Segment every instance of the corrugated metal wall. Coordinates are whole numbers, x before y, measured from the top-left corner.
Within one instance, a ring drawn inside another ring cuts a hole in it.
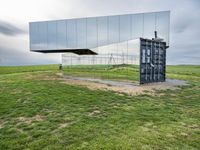
[[[166,43],[152,40],[144,39],[139,39],[141,40],[140,43],[140,82],[141,84],[146,83],[157,82],[161,82],[165,81],[166,75],[165,77],[166,71]]]

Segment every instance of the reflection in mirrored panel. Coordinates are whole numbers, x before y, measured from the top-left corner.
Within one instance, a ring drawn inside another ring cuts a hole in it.
[[[140,40],[138,39],[134,39],[136,40],[132,40],[128,41],[128,47],[127,52],[128,50],[127,54],[128,52],[127,56],[128,54],[128,64],[132,64],[139,65],[140,48]]]
[[[66,20],[67,24],[67,48],[76,48],[77,46],[77,26],[76,21],[78,20],[74,19],[69,19],[71,20]]]
[[[144,31],[143,32],[144,24],[144,14],[133,14],[132,17],[132,37],[134,38],[138,38],[143,37]]]
[[[57,49],[57,43],[56,45],[57,41],[56,39],[57,33],[57,27],[56,29],[57,24],[56,21],[48,21],[47,24],[47,48],[51,50]]]
[[[132,28],[131,23],[131,15],[121,15],[119,19],[120,19],[120,35],[119,33],[120,37],[120,42],[130,40],[131,38],[131,26]]]
[[[86,22],[87,21],[84,17],[84,19],[78,19],[77,22],[77,48],[87,48],[86,44],[87,46],[87,39],[86,35],[87,37]]]
[[[79,56],[74,54],[70,55],[69,54],[64,54],[64,57],[68,57],[71,56],[74,61],[72,65],[81,65],[80,61],[81,63],[84,59],[84,64],[87,64],[87,65],[92,64],[97,64],[95,65],[102,64],[110,64],[114,65],[129,64],[133,64],[138,65],[139,63],[139,55],[140,49],[139,42],[141,42],[137,39],[138,40],[132,40],[124,42],[121,42],[117,44],[110,44],[106,46],[102,46],[98,47],[99,52],[98,55],[91,55]],[[93,48],[90,50],[97,51],[97,48]],[[118,54],[116,51],[117,47],[119,49]],[[86,63],[85,58],[88,58]],[[67,64],[66,61],[65,64]],[[63,58],[65,59],[67,58]],[[67,61],[69,61],[68,59]],[[70,64],[71,66],[71,63]]]
[[[87,18],[87,31],[86,29],[87,33],[87,47],[88,47],[92,48],[97,47],[97,19],[95,18]]]
[[[120,35],[119,29],[120,25],[119,27],[119,16],[109,16],[108,19],[108,43],[110,44],[119,42],[120,39],[118,38],[120,38],[119,33]]]
[[[44,50],[53,49],[62,49],[85,48],[93,48],[110,44],[126,41],[133,39],[140,38],[148,38],[150,39],[154,37],[154,31],[157,31],[158,37],[162,38],[169,46],[169,19],[170,11],[163,11],[165,12],[146,13],[136,14],[120,15],[112,16],[98,17],[75,19],[70,19],[54,21],[40,22],[36,22],[30,23],[30,46],[31,50],[38,49]]]
[[[38,44],[39,43],[38,38],[39,40],[38,31],[38,23],[30,23],[30,46],[31,50],[35,50],[39,49]]]
[[[38,44],[39,48],[40,49],[46,50],[47,48],[47,22],[42,22],[38,24],[38,29],[39,39],[38,37],[39,43],[38,42],[39,46]]]
[[[108,43],[108,17],[98,17],[97,19],[97,23],[98,37],[98,46],[100,46],[107,45]]]
[[[57,39],[56,37],[57,41],[57,47],[58,49],[62,49],[66,48],[67,44],[67,27],[66,29],[67,25],[66,27],[66,21],[64,20],[60,20],[62,21],[57,21]]]
[[[158,37],[162,38],[167,44],[168,47],[169,45],[169,30],[170,30],[169,28],[170,24],[169,26],[170,18],[170,13],[169,11],[165,11],[163,12],[156,12],[156,30],[158,33]]]
[[[144,29],[143,34],[144,32],[143,38],[146,38],[151,39],[155,37],[153,36],[155,31],[156,31],[156,17],[155,13],[145,13],[144,16]]]

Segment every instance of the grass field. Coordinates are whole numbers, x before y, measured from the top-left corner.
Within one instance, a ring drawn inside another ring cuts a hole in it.
[[[89,77],[106,79],[119,80],[128,80],[134,82],[138,82],[139,80],[139,66],[137,65],[127,65],[123,64],[125,65],[113,65],[115,66],[109,65],[79,65],[69,66],[64,67],[64,73],[67,75],[79,76],[84,77]]]
[[[167,66],[167,77],[181,79],[188,81],[191,85],[175,90],[157,91],[157,94],[153,95],[144,94],[135,96],[131,96],[119,94],[110,91],[90,90],[86,88],[77,86],[71,86],[63,83],[59,80],[57,80],[56,75],[58,66],[54,65],[48,66],[10,67],[0,67],[0,150],[13,149],[68,149],[73,150],[77,149],[94,150],[104,149],[108,150],[151,149],[174,149],[187,150],[189,149],[200,150],[200,66]],[[123,75],[122,79],[126,79],[126,75]],[[115,73],[121,74],[117,70]]]
[[[43,65],[37,66],[37,65],[35,66],[16,66],[18,67],[12,66],[0,66],[0,75],[3,74],[19,73],[26,72],[42,71],[49,71],[58,70],[58,65]]]

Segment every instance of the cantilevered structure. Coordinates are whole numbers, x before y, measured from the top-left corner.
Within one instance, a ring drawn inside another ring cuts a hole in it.
[[[50,21],[32,22],[29,24],[30,34],[30,50],[35,52],[50,53],[63,53],[63,65],[75,65],[80,64],[84,65],[99,64],[136,64],[140,65],[140,83],[159,81],[165,81],[165,65],[166,49],[169,45],[170,11],[162,11],[160,12],[156,12],[132,14],[115,15],[111,16],[94,17],[71,19],[58,20]]]

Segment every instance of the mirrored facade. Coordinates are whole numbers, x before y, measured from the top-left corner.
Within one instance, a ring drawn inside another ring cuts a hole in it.
[[[51,21],[35,22],[30,22],[30,47],[31,51],[42,50],[73,49],[90,49],[103,46],[127,41],[139,38],[146,38],[150,39],[154,37],[154,31],[157,31],[159,37],[163,39],[169,47],[169,19],[170,11],[163,11],[161,12],[146,13],[136,14],[131,14],[110,16],[100,17],[95,17],[76,19],[71,19]]]
[[[32,22],[29,24],[30,34],[30,49],[31,51],[47,53],[52,52],[63,52],[62,57],[62,63],[68,70],[66,72],[82,76],[86,74],[105,78],[109,78],[109,72],[116,71],[121,74],[117,78],[142,79],[139,83],[147,83],[153,81],[161,81],[160,78],[165,79],[164,73],[165,69],[154,69],[157,68],[164,68],[165,64],[165,56],[159,54],[159,59],[164,60],[160,63],[154,64],[157,57],[156,55],[154,59],[154,47],[155,41],[150,44],[146,43],[148,47],[143,58],[141,54],[142,39],[150,39],[155,38],[155,30],[157,33],[158,39],[164,42],[167,48],[169,45],[169,35],[170,11],[162,11],[160,12],[143,13],[96,17],[84,18],[37,22]],[[96,73],[98,72],[102,72],[102,76]],[[166,50],[158,50],[162,52]],[[152,56],[150,58],[148,53]]]

